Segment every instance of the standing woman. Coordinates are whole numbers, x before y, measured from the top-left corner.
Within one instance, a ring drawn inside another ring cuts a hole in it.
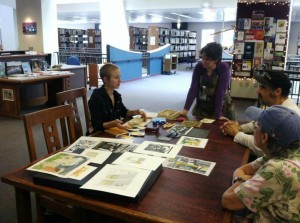
[[[229,85],[230,75],[229,67],[227,63],[221,62],[222,56],[222,47],[219,43],[211,42],[204,47],[200,50],[201,60],[195,67],[193,74],[191,83],[190,88],[188,92],[187,97],[183,111],[180,113],[183,115],[187,115],[188,112],[195,99],[197,99],[195,107],[193,108],[192,115],[208,118],[213,118],[223,120],[228,120],[223,115],[223,103],[224,97]]]
[[[120,71],[119,67],[113,64],[108,63],[102,66],[100,70],[100,76],[103,82],[103,86],[94,90],[92,94],[88,103],[91,116],[91,125],[88,131],[87,135],[88,135],[97,131],[107,129],[114,127],[118,127],[122,129],[127,128],[122,123],[121,119],[127,117],[137,115],[141,115],[146,121],[146,115],[144,111],[140,110],[128,110],[123,104],[121,95],[114,89],[118,89],[121,83],[121,78]]]

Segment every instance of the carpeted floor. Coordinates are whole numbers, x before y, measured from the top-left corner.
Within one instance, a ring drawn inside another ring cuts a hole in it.
[[[186,70],[187,65],[183,64],[175,74],[167,75],[158,75],[124,83],[122,83],[118,91],[122,94],[124,104],[130,109],[144,108],[146,111],[157,112],[165,109],[182,110],[190,83],[192,74],[192,70]],[[24,165],[28,164],[29,160],[24,129],[22,120],[3,117],[0,116],[0,125],[1,129],[0,134],[0,150],[1,154],[0,167],[0,175],[1,175]],[[17,222],[16,218],[15,203],[14,188],[1,182],[0,185],[1,196],[0,203],[0,222],[7,223],[13,223]],[[238,114],[238,120],[246,120],[246,119],[243,113],[246,107],[254,104],[254,100],[237,100],[236,98],[235,102]],[[44,154],[44,144],[41,139],[38,146],[40,154]],[[90,97],[93,89],[87,93]],[[41,135],[41,137],[43,132],[39,131]]]

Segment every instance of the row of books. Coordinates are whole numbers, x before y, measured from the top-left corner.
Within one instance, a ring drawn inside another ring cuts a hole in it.
[[[47,70],[47,62],[40,59],[32,59],[31,61],[27,62],[20,61],[16,61],[0,62],[0,77],[4,77],[12,75],[21,74],[31,74],[34,72]]]

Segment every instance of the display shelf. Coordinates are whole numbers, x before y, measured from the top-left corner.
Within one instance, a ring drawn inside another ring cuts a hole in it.
[[[88,46],[88,40],[87,31],[85,30],[78,29],[74,29],[58,28],[58,32],[59,48],[61,48],[78,49],[87,48]]]
[[[102,49],[101,38],[101,30],[89,29],[87,31],[88,44],[88,48],[96,48],[101,50]]]
[[[148,43],[148,29],[146,28],[140,28],[131,26],[129,27],[130,45],[130,50],[137,51],[147,51]]]
[[[166,54],[164,57],[164,65],[163,67],[165,68],[163,70],[165,75],[166,74],[176,73],[177,69],[178,62],[178,58],[177,54],[171,53],[170,54]]]
[[[187,62],[189,57],[194,60],[196,56],[196,37],[197,33],[195,31],[181,30],[173,29],[169,29],[161,27],[154,26],[150,26],[148,29],[148,40],[150,40],[150,44],[148,44],[148,50],[156,49],[157,48],[166,44],[171,44],[171,52],[177,54],[179,63],[180,62]]]

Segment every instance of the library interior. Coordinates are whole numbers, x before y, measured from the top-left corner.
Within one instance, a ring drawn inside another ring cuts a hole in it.
[[[124,222],[234,222],[244,214],[252,214],[257,222],[267,215],[267,220],[295,222],[300,219],[299,212],[295,213],[288,204],[300,204],[299,196],[286,195],[291,203],[279,203],[266,201],[267,208],[249,205],[241,195],[260,171],[246,177],[237,174],[237,169],[270,154],[256,142],[259,127],[255,128],[253,118],[246,112],[250,106],[263,110],[275,105],[282,105],[300,114],[300,1],[278,0],[184,0],[110,0],[62,0],[58,1],[32,0],[0,0],[0,129],[1,158],[0,167],[0,190],[6,194],[0,202],[0,222],[104,222],[109,223]],[[212,107],[213,113],[197,113],[196,108],[201,102],[208,108]],[[267,211],[278,205],[287,205],[287,209],[280,214]],[[232,208],[225,199],[233,199],[232,203],[244,208]],[[297,180],[291,182],[289,192],[299,194],[293,186]],[[299,165],[293,169],[291,178],[300,171]],[[95,131],[95,119],[100,118],[100,127]],[[232,109],[233,116],[227,116],[228,109]],[[289,88],[284,92],[286,80]],[[213,49],[209,48],[211,43],[215,44]],[[300,162],[297,157],[292,162]],[[287,172],[278,170],[281,175]]]

